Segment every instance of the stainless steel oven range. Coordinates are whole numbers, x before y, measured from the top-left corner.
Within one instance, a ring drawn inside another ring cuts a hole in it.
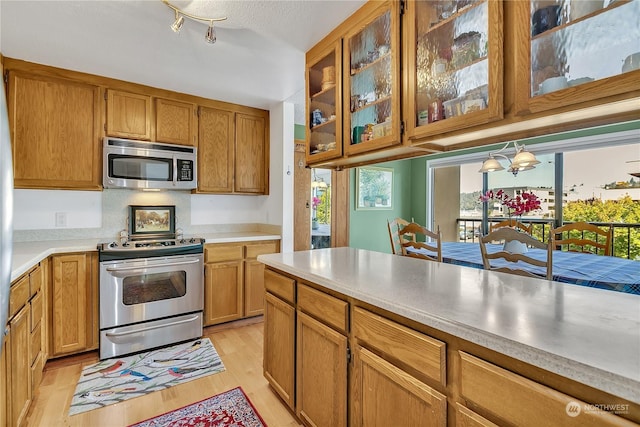
[[[100,301],[100,359],[110,358],[201,337],[203,329],[204,272],[203,255],[204,240],[200,238],[183,239],[169,233],[167,238],[162,238],[162,233],[153,233],[154,239],[145,238],[118,242],[105,243],[98,246],[100,266],[99,293]]]

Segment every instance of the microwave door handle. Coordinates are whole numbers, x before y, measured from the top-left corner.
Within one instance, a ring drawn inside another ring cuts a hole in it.
[[[193,260],[180,262],[175,262],[159,264],[155,264],[146,266],[141,266],[119,267],[107,267],[106,271],[113,272],[125,271],[138,270],[142,270],[151,268],[162,267],[168,267],[180,265],[186,265],[200,262],[200,259]]]
[[[178,162],[177,157],[174,153],[173,158],[173,178],[172,183],[174,187],[177,186],[178,182]]]

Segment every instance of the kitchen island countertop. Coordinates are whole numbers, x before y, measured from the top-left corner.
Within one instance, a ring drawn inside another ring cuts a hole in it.
[[[97,250],[98,244],[108,242],[114,239],[104,238],[88,239],[50,240],[39,241],[19,242],[13,242],[12,261],[12,267],[11,282],[15,280],[45,258],[53,254],[79,252],[93,251]],[[255,231],[243,231],[241,232],[222,232],[206,233],[197,236],[205,239],[205,244],[210,243],[221,243],[245,241],[270,240],[280,240],[280,235]]]
[[[640,404],[640,296],[514,275],[351,248],[335,248],[258,256],[258,260],[271,267],[334,291],[450,334],[562,376]]]

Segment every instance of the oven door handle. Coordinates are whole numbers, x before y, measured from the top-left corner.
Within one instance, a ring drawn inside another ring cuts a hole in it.
[[[175,262],[159,264],[155,264],[143,266],[118,267],[107,267],[105,271],[113,272],[124,271],[137,270],[141,270],[153,268],[164,267],[170,267],[180,265],[186,265],[200,262],[200,259],[193,260],[180,262]]]
[[[168,323],[151,326],[141,328],[129,331],[121,332],[106,332],[105,335],[111,337],[120,337],[135,334],[142,332],[161,328],[178,325],[191,322],[197,320],[199,316],[195,316],[185,319]]]

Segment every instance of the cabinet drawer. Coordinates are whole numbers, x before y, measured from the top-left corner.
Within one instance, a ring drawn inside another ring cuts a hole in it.
[[[43,303],[42,292],[41,292],[31,299],[31,332],[39,325],[43,315]]]
[[[29,288],[29,276],[25,275],[14,284],[11,286],[10,291],[9,314],[8,317],[9,319],[15,315],[27,302],[29,298],[30,289]]]
[[[445,385],[446,365],[446,347],[445,343],[435,339],[385,318],[355,306],[352,325],[354,336],[364,344],[374,348],[386,354],[397,361],[436,381],[440,384]]]
[[[205,246],[205,263],[230,261],[239,260],[243,260],[243,245],[222,245],[218,246]]]
[[[33,297],[41,288],[43,281],[43,268],[39,265],[29,274],[30,290],[30,296]]]
[[[458,403],[456,403],[456,427],[498,427],[497,425],[485,419],[484,418]]]
[[[567,407],[571,401],[583,408],[586,404],[579,400],[492,364],[463,352],[459,352],[460,357],[461,381],[460,388],[462,397],[467,400],[467,406],[472,407],[469,402],[489,412],[499,419],[510,425],[524,426],[561,425],[568,427],[588,427],[631,426],[636,424],[611,414],[600,411],[589,411],[581,410],[578,416],[567,416]],[[615,404],[619,402],[612,401],[607,403]]]
[[[325,323],[333,327],[342,333],[346,333],[348,321],[348,303],[339,299],[305,285],[300,284],[298,287],[298,294],[297,303],[300,310],[315,317]]]
[[[278,251],[276,242],[271,242],[267,243],[255,244],[246,245],[246,253],[245,258],[257,258],[257,256],[264,254],[268,254],[277,253]]]
[[[30,334],[30,346],[29,350],[30,358],[30,365],[33,365],[36,360],[36,358],[40,356],[42,339],[41,338],[41,324],[38,324]]]
[[[277,296],[291,304],[295,304],[295,280],[285,276],[281,275],[270,270],[265,269],[264,274],[264,283],[266,291],[271,293]]]

